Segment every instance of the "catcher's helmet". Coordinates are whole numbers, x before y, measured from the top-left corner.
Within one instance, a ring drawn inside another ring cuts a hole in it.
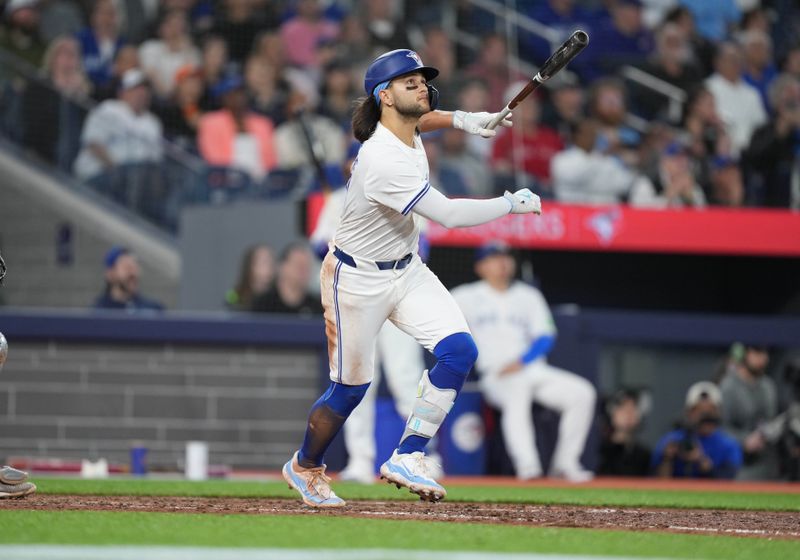
[[[367,95],[373,95],[376,86],[399,76],[413,72],[421,72],[429,83],[440,73],[436,68],[425,66],[418,54],[414,51],[406,49],[398,49],[385,53],[377,58],[370,64],[365,76],[364,85]],[[438,102],[438,90],[428,83],[429,98],[431,110],[435,109]]]

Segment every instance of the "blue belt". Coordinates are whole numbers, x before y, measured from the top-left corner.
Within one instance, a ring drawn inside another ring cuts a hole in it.
[[[410,253],[400,259],[389,261],[373,261],[376,267],[380,270],[402,269],[409,265],[413,258],[413,254]],[[339,248],[335,246],[334,254],[340,261],[354,268],[358,268],[354,258],[343,251]]]

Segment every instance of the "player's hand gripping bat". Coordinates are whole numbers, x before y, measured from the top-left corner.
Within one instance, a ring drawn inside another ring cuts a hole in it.
[[[492,130],[525,98],[542,84],[562,69],[584,49],[589,44],[589,36],[585,31],[576,30],[545,62],[534,77],[528,83],[485,128]]]

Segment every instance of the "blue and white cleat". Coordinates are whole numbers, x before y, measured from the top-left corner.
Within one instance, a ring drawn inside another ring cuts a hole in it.
[[[322,508],[332,508],[345,506],[346,502],[337,496],[330,487],[331,478],[325,475],[325,465],[313,468],[303,468],[298,463],[298,451],[283,467],[282,474],[291,489],[298,491],[304,503],[308,506]]]
[[[438,502],[446,497],[446,490],[434,480],[431,472],[433,467],[428,461],[423,452],[416,452],[408,454],[398,454],[396,449],[390,458],[380,468],[381,478],[386,480],[391,484],[395,484],[398,488],[403,487],[408,488],[410,492],[417,494],[422,501]]]

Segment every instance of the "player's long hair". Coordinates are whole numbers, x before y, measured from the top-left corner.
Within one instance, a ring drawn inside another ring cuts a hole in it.
[[[352,128],[354,136],[359,142],[363,143],[372,136],[380,119],[381,112],[379,106],[373,96],[366,96],[358,99],[355,103],[355,108],[352,119]]]

